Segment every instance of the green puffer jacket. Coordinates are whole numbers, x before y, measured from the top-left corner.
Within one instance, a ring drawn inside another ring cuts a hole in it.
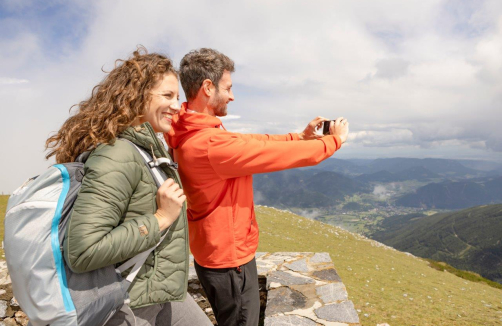
[[[118,264],[156,245],[160,239],[159,223],[154,215],[157,209],[156,198],[157,187],[141,156],[130,143],[123,141],[115,141],[113,145],[100,145],[91,153],[84,166],[85,175],[71,215],[64,244],[65,258],[70,268],[75,272],[85,272],[113,264]],[[180,216],[169,229],[166,238],[149,256],[138,274],[129,291],[132,309],[170,301],[181,301],[185,299],[187,287],[188,265],[188,230],[185,203]],[[146,123],[140,126],[129,127],[118,137],[127,139],[151,153],[152,148],[156,157],[170,157],[156,136],[150,124]],[[181,185],[177,172],[169,168],[163,168],[167,175]]]

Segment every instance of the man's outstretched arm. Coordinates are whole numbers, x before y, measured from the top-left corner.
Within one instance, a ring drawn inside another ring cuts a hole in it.
[[[304,130],[300,133],[290,133],[282,135],[257,134],[242,134],[244,139],[250,139],[250,138],[259,140],[282,141],[308,140],[318,139],[323,137],[322,135],[318,135],[316,132],[322,125],[324,121],[328,121],[328,119],[318,116],[310,122]]]
[[[237,134],[222,133],[211,137],[209,144],[208,153],[209,160],[216,173],[223,179],[231,178],[261,173],[273,172],[293,168],[315,165],[329,157],[337,150],[341,147],[342,142],[339,136],[329,135],[317,140],[298,142],[288,142],[272,141],[252,139],[246,139]]]

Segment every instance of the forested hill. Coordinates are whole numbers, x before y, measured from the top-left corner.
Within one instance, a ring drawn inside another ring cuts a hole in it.
[[[382,222],[383,231],[373,234],[372,238],[402,251],[406,251],[418,256],[446,262],[457,268],[476,272],[485,277],[502,283],[502,204],[480,206],[454,212],[424,216],[417,215],[399,216],[388,218]]]

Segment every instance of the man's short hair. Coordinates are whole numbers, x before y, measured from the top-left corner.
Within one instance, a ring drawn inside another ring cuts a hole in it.
[[[215,86],[217,91],[219,82],[225,70],[230,72],[234,72],[234,62],[227,56],[213,49],[207,48],[202,48],[197,50],[193,50],[184,56],[180,63],[180,78],[181,84],[186,96],[187,100],[191,100],[195,98],[204,80],[209,79]]]

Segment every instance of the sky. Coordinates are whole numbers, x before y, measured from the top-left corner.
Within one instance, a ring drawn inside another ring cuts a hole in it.
[[[343,115],[350,123],[349,141],[333,157],[341,158],[426,157],[488,160],[502,162],[502,0],[366,0],[344,1],[337,0],[169,1],[63,1],[1,0],[0,5],[0,96],[2,153],[0,163],[0,193],[10,193],[28,178],[41,173],[55,161],[45,159],[45,141],[69,116],[71,107],[89,96],[93,87],[113,68],[115,60],[127,58],[141,44],[151,52],[165,53],[177,64],[189,50],[205,47],[217,49],[234,60],[237,69],[232,75],[235,101],[229,104],[229,116],[224,121],[225,128],[234,132],[276,134],[301,131],[316,115],[334,119]]]

